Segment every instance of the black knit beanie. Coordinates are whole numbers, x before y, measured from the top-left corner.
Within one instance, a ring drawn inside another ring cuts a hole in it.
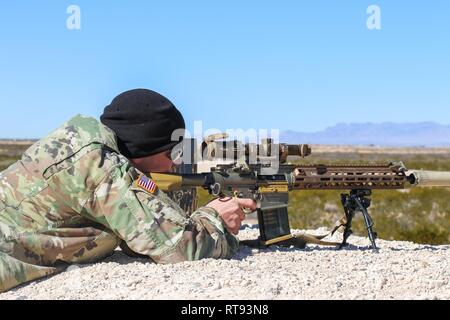
[[[112,130],[113,130],[117,137],[119,150],[123,155],[129,158],[140,158],[159,153],[171,149],[181,141],[171,141],[173,131],[177,129],[185,129],[185,123],[181,114],[173,104],[165,97],[153,91],[145,89],[136,89],[122,93],[113,99],[110,105],[106,106],[103,113],[100,118],[101,122]]]

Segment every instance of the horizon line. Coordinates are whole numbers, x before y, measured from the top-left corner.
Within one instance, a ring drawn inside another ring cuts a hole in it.
[[[434,121],[409,122],[399,122],[385,121],[383,122],[339,122],[332,125],[327,126],[322,129],[314,131],[301,131],[293,129],[280,129],[280,132],[292,132],[306,134],[312,134],[322,132],[340,125],[382,125],[386,124],[399,125],[413,125],[430,124],[439,126],[450,127],[450,124],[445,124]],[[25,138],[9,137],[0,137],[0,141],[36,141],[42,138],[30,137]]]

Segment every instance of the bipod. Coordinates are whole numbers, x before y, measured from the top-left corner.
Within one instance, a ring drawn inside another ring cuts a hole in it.
[[[371,190],[365,189],[354,189],[356,190],[351,190],[350,194],[341,194],[341,200],[344,210],[347,222],[344,229],[343,240],[338,249],[340,249],[347,245],[347,239],[352,233],[351,227],[353,218],[357,212],[361,212],[363,215],[365,224],[368,234],[368,236],[371,242],[373,251],[377,251],[378,249],[375,242],[377,235],[373,229],[374,225],[373,221],[368,212],[371,202],[370,195],[371,197]]]

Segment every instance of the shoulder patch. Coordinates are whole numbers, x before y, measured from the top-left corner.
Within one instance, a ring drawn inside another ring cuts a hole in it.
[[[145,175],[143,174],[141,174],[137,180],[135,182],[135,186],[144,190],[150,193],[154,194],[158,189],[158,188],[155,182]]]

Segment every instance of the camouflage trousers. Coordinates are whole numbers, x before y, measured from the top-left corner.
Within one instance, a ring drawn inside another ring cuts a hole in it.
[[[70,228],[54,229],[41,234],[31,233],[24,233],[13,239],[5,240],[4,235],[0,234],[0,255],[0,292],[4,292],[23,283],[57,273],[62,271],[71,263],[91,263],[102,259],[112,254],[114,250],[119,244],[120,240],[108,230],[101,230],[91,227],[85,227],[83,228]]]

